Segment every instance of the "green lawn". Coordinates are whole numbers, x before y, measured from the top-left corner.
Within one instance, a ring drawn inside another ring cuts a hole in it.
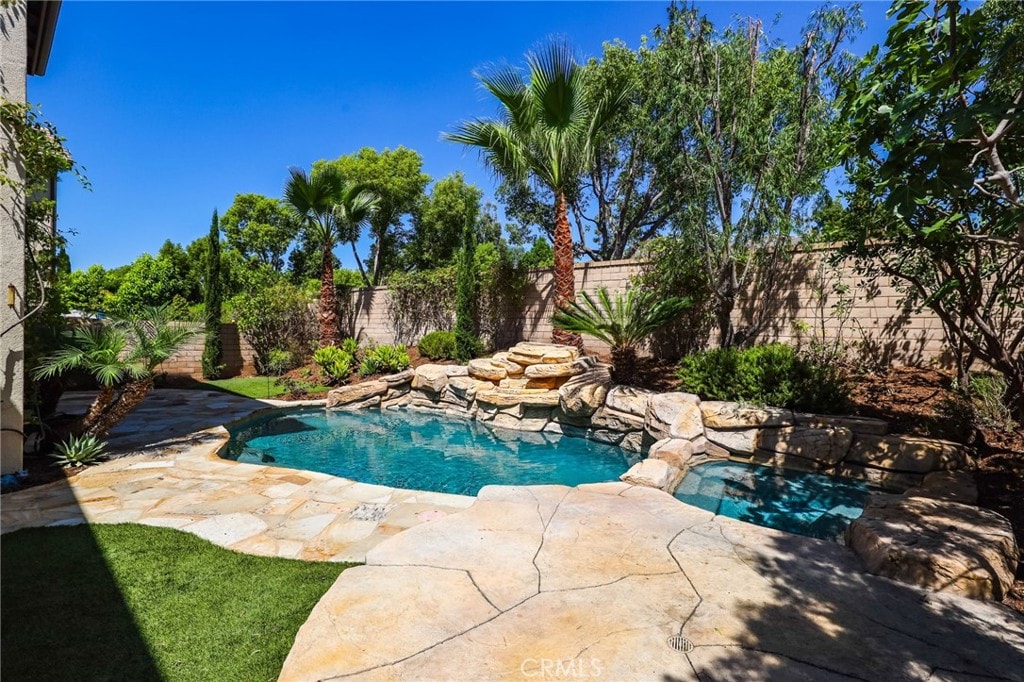
[[[286,389],[278,383],[275,378],[258,377],[237,377],[228,379],[203,381],[195,387],[200,388],[208,388],[213,387],[217,389],[255,399],[272,398],[285,394]],[[307,388],[312,393],[322,393],[330,390],[329,386],[317,385]]]
[[[275,680],[297,632],[312,608],[347,565],[248,556],[223,549],[182,531],[130,524],[28,529],[3,536],[0,548],[3,575],[0,584],[2,648],[0,675],[4,680]]]

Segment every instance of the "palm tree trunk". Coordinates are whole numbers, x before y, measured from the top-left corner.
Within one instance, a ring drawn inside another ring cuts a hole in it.
[[[142,402],[153,386],[153,378],[151,377],[130,382],[123,387],[116,399],[103,414],[98,417],[97,421],[86,430],[85,434],[100,438],[104,436]]]
[[[567,303],[575,300],[574,263],[573,241],[567,213],[567,204],[564,192],[557,190],[555,202],[554,267],[555,306],[561,310]],[[583,348],[581,335],[554,328],[552,332],[552,338],[555,343],[576,346],[582,352]]]
[[[83,434],[89,432],[108,410],[115,401],[116,395],[116,389],[113,387],[101,387],[100,391],[90,406],[85,416],[76,425],[74,429],[76,433]]]
[[[611,348],[612,371],[612,377],[615,383],[623,385],[629,385],[636,386],[639,382],[639,369],[636,348],[628,346],[615,346]]]
[[[339,345],[340,341],[340,333],[339,329],[332,253],[330,241],[325,241],[323,248],[321,276],[320,303],[318,316],[319,320],[319,337],[320,346]]]

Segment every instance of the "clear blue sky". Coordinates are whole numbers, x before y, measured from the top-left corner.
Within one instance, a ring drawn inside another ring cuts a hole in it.
[[[372,3],[182,2],[65,2],[62,7],[46,76],[29,78],[29,97],[59,129],[91,182],[93,191],[84,191],[69,178],[60,184],[59,222],[71,231],[69,251],[73,268],[122,266],[144,252],[155,252],[166,238],[184,244],[207,232],[212,210],[226,211],[237,193],[253,192],[279,197],[289,166],[304,166],[369,146],[379,149],[404,145],[422,153],[426,172],[437,179],[459,169],[490,196],[495,184],[474,153],[440,139],[440,133],[466,117],[495,114],[495,104],[483,95],[472,76],[474,68],[493,62],[523,63],[523,53],[553,34],[568,37],[583,57],[599,55],[603,42],[619,38],[632,47],[665,18],[667,2]],[[780,17],[772,36],[792,43],[817,2],[700,2],[699,7],[720,27],[736,16],[759,16],[768,23]],[[851,48],[858,53],[884,38],[886,1],[863,3],[867,29]],[[337,251],[347,267],[351,255]]]

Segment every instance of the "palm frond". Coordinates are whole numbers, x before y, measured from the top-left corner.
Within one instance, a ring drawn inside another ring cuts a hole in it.
[[[613,297],[605,287],[601,287],[594,296],[585,291],[579,294],[580,300],[568,303],[564,309],[554,313],[553,324],[564,330],[597,338],[613,347],[635,348],[654,332],[675,320],[691,303],[690,299],[676,297],[654,301],[652,294],[633,288],[624,293],[618,293]]]

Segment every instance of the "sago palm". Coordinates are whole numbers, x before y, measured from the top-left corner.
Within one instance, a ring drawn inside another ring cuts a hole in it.
[[[284,188],[285,201],[303,224],[311,242],[321,245],[321,284],[318,316],[319,328],[319,341],[321,346],[337,345],[341,339],[334,281],[333,251],[339,240],[352,241],[354,252],[360,226],[374,208],[376,197],[364,188],[346,183],[337,170],[330,166],[315,167],[308,175],[303,169],[290,169],[290,177]],[[361,261],[356,253],[357,264],[365,280],[366,276]]]
[[[34,371],[36,379],[48,379],[78,370],[84,371],[93,377],[101,387],[99,393],[74,430],[80,434],[102,437],[141,403],[152,388],[155,369],[179,350],[197,332],[193,325],[171,321],[168,306],[145,308],[138,316],[97,326],[79,327],[67,333],[65,345],[55,353],[45,358]]]
[[[585,86],[583,69],[576,62],[568,44],[553,42],[540,51],[527,54],[528,78],[525,82],[520,71],[510,67],[476,75],[486,90],[497,98],[501,106],[500,119],[477,119],[459,124],[454,132],[444,135],[447,140],[478,148],[489,167],[512,183],[522,183],[530,179],[552,191],[555,203],[554,256],[555,302],[559,310],[575,299],[573,241],[568,218],[567,196],[574,193],[582,176],[592,164],[599,133],[626,101],[628,90],[625,83],[613,84],[599,96],[594,96]],[[565,330],[555,329],[552,336],[556,342],[580,345],[580,336]]]
[[[657,300],[656,295],[633,288],[624,293],[617,293],[613,298],[605,287],[601,287],[593,297],[587,292],[581,292],[582,302],[571,302],[553,316],[553,323],[556,328],[593,337],[607,343],[611,348],[613,378],[619,384],[635,384],[638,378],[637,352],[639,347],[650,335],[677,319],[681,313],[691,305],[690,299],[675,297]]]

